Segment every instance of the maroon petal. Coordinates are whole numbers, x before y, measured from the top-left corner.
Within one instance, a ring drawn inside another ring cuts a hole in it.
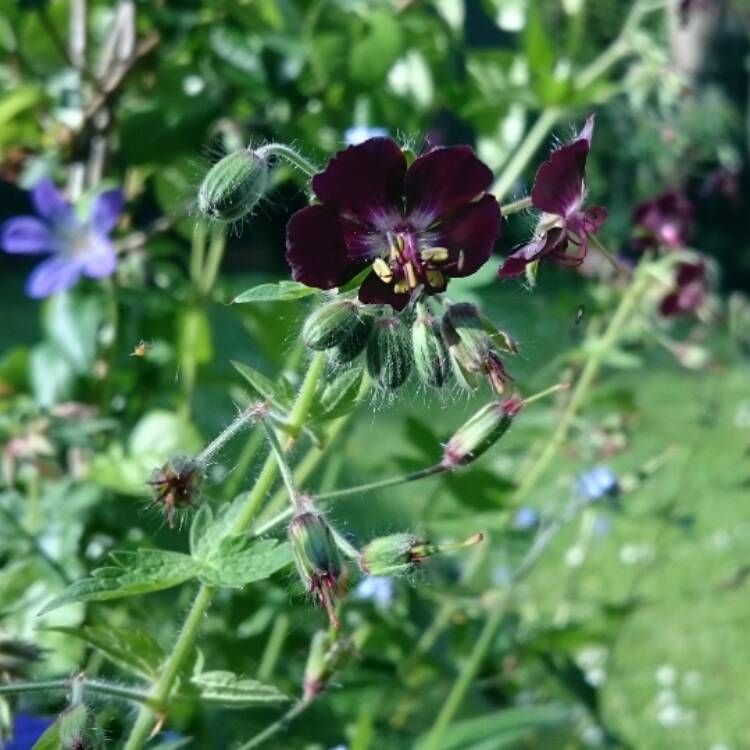
[[[680,314],[683,312],[680,308],[679,301],[679,296],[677,292],[673,292],[666,295],[662,300],[660,304],[660,313],[666,317],[672,317]]]
[[[500,208],[494,196],[487,194],[478,202],[470,204],[440,225],[436,245],[446,247],[450,253],[450,261],[443,269],[448,276],[457,277],[469,276],[474,273],[490,258],[495,243],[500,235],[501,225],[501,217]]]
[[[535,207],[545,212],[565,217],[576,211],[582,202],[585,191],[585,170],[587,158],[590,151],[594,120],[592,116],[587,119],[584,127],[576,140],[553,151],[548,160],[539,167],[531,193],[532,203]]]
[[[540,259],[550,254],[564,252],[566,244],[565,239],[565,234],[563,230],[556,228],[539,237],[534,239],[506,258],[499,270],[498,274],[500,279],[516,277],[522,274],[529,263]]]
[[[405,180],[405,191],[407,212],[422,218],[422,223],[427,224],[439,217],[452,213],[474,200],[488,189],[492,182],[493,176],[491,171],[476,155],[468,145],[434,149],[416,159],[408,169]]]
[[[369,220],[390,210],[401,209],[406,162],[403,153],[394,141],[388,138],[372,138],[362,143],[349,147],[337,153],[329,162],[325,169],[312,178],[313,191],[322,203]]]
[[[333,209],[320,205],[313,205],[297,211],[287,223],[286,258],[292,270],[292,275],[295,280],[320,289],[329,289],[345,283],[367,265],[365,229],[354,223],[341,218]]]
[[[396,293],[393,288],[393,284],[387,284],[380,279],[375,273],[371,273],[365,280],[360,287],[358,296],[361,302],[369,304],[389,304],[396,310],[401,310],[407,305],[411,298],[411,293]]]
[[[634,224],[650,233],[660,242],[670,248],[680,248],[687,244],[692,233],[693,211],[692,203],[680,192],[676,190],[669,190],[653,199],[638,204],[633,212],[633,220]]]

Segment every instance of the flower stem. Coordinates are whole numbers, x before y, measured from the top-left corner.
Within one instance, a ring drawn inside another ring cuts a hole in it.
[[[195,460],[200,463],[204,463],[207,461],[251,422],[257,417],[250,408],[239,415],[196,456]]]
[[[615,345],[630,314],[640,299],[649,282],[648,269],[649,265],[648,261],[642,261],[637,268],[630,284],[627,288],[598,346],[593,349],[581,372],[565,410],[551,439],[547,441],[543,450],[531,466],[522,476],[513,499],[516,503],[525,498],[534,488],[567,437],[570,429],[606,356]]]
[[[211,292],[214,286],[224,254],[226,243],[226,229],[224,225],[218,224],[213,224],[212,234],[207,256],[201,274],[199,285],[200,292],[203,297],[207,297]]]
[[[530,196],[525,197],[501,206],[501,216],[507,216],[519,212],[528,208],[532,207],[532,200]]]
[[[292,507],[297,509],[299,505],[299,494],[294,482],[291,470],[288,463],[285,458],[283,450],[272,427],[265,419],[262,424],[273,455],[275,459]]]
[[[149,696],[146,691],[133,687],[128,687],[99,680],[88,680],[84,679],[81,683],[85,691],[141,703],[149,701]],[[71,686],[70,678],[34,682],[19,682],[0,685],[0,695],[8,695],[43,692],[59,690],[68,691]]]
[[[541,144],[557,121],[561,114],[561,109],[557,107],[548,107],[543,109],[538,118],[506,165],[490,190],[500,202],[512,187]]]
[[[149,699],[158,711],[166,711],[169,698],[178,674],[194,646],[203,616],[210,606],[215,589],[204,584],[200,587],[175,644],[164,665],[162,673],[149,694]],[[245,532],[278,474],[278,465],[274,454],[269,454],[256,482],[235,522],[228,532],[231,537]],[[325,367],[325,353],[318,353],[312,359],[293,408],[290,423],[298,432],[307,415],[315,394],[317,383]],[[123,750],[142,750],[155,724],[156,716],[154,709],[146,704],[142,705],[125,746]]]
[[[619,262],[616,259],[606,248],[601,242],[597,236],[591,234],[587,237],[592,243],[602,254],[607,260],[613,268],[615,272],[622,276],[627,276],[630,274],[630,270]]]
[[[290,723],[307,709],[313,700],[299,700],[283,716],[260,733],[244,744],[240,746],[237,750],[252,750],[259,747],[271,738],[286,728]]]
[[[313,177],[319,171],[314,165],[295,150],[286,145],[278,143],[270,143],[255,149],[254,152],[258,158],[273,157],[281,158],[304,173],[309,177]]]

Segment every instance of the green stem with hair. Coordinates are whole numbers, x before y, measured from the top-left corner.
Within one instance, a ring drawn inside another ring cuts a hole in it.
[[[277,143],[269,143],[254,150],[255,155],[262,159],[269,157],[281,158],[305,174],[306,176],[312,177],[319,172],[318,168],[296,151],[285,144]]]
[[[193,649],[203,617],[210,606],[214,592],[213,587],[202,584],[199,589],[173,648],[166,660],[161,673],[149,694],[150,705],[142,705],[125,746],[125,750],[142,750],[156,722],[158,713],[166,713],[176,678]],[[278,464],[272,451],[267,458],[252,491],[248,495],[242,508],[228,534],[234,536],[245,533],[263,501],[278,476]],[[296,399],[290,418],[290,425],[299,433],[308,413],[315,395],[317,384],[325,368],[325,355],[319,352],[312,359]]]
[[[83,687],[84,694],[87,691],[93,693],[144,704],[150,700],[149,694],[143,689],[111,683],[101,680],[90,680],[82,679],[79,684]],[[0,685],[0,695],[6,695],[27,694],[52,691],[69,691],[73,682],[70,678],[32,682],[19,682]]]

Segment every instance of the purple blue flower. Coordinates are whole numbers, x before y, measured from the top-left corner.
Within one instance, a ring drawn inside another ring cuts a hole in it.
[[[53,724],[53,719],[40,717],[28,714],[20,713],[14,716],[12,739],[5,744],[0,743],[3,750],[28,750],[33,747],[43,734]]]
[[[537,527],[540,521],[540,515],[536,508],[529,506],[521,506],[514,515],[512,525],[514,529],[524,531],[531,530]]]
[[[101,193],[93,199],[88,216],[83,220],[77,216],[73,206],[65,199],[50,180],[44,179],[31,190],[31,200],[38,216],[19,216],[9,219],[0,228],[0,245],[7,253],[22,254],[47,254],[51,256],[35,267],[27,281],[26,292],[33,298],[43,298],[72,287],[82,275],[96,279],[108,277],[115,271],[117,263],[116,252],[110,237],[122,210],[124,200],[121,190],[112,190]]]
[[[354,594],[355,598],[372,601],[378,608],[387,609],[392,605],[395,594],[395,588],[393,579],[386,576],[365,576],[359,582],[354,590]]]
[[[363,303],[388,304],[401,311],[417,291],[428,294],[445,291],[449,278],[470,276],[488,260],[502,225],[498,201],[486,192],[492,181],[492,171],[466,146],[435,148],[423,154],[407,167],[406,156],[395,142],[388,138],[373,138],[342,150],[332,158],[325,169],[312,178],[312,188],[319,202],[295,212],[287,227],[287,258],[295,280],[320,289],[338,288],[370,269],[360,288],[359,297]]]
[[[575,267],[582,263],[588,251],[589,238],[597,233],[607,217],[607,210],[600,206],[582,207],[586,195],[585,168],[593,137],[594,117],[592,114],[575,140],[556,149],[538,169],[531,192],[531,205],[543,212],[535,237],[511,255],[505,259],[499,270],[500,279],[521,275],[528,264],[544,259],[554,261],[561,265]],[[574,249],[573,253],[567,253],[571,245]]]
[[[594,502],[601,499],[606,496],[615,496],[619,491],[619,481],[617,476],[611,468],[604,466],[596,466],[580,474],[577,481],[577,489],[581,496],[590,501]]]

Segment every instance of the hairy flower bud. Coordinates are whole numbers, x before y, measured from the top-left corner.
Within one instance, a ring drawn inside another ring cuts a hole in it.
[[[329,349],[350,341],[358,340],[363,337],[365,343],[372,325],[371,316],[363,311],[362,307],[357,301],[349,299],[334,299],[313,310],[304,323],[302,330],[302,338],[306,346],[317,351]],[[363,342],[360,351],[365,347]]]
[[[362,551],[359,562],[361,570],[368,575],[375,576],[396,576],[411,573],[426,558],[442,552],[460,549],[477,543],[483,540],[484,534],[476,534],[464,541],[454,544],[434,545],[408,533],[398,533],[372,540]]]
[[[360,308],[357,321],[342,339],[330,352],[330,356],[331,362],[335,365],[342,365],[350,363],[364,351],[373,328],[375,317],[363,308]]]
[[[198,209],[203,216],[216,221],[229,222],[241,219],[253,210],[258,204],[267,188],[268,180],[268,163],[248,148],[228,154],[211,167],[201,183],[198,194]]]
[[[153,489],[153,501],[164,506],[169,526],[174,528],[174,518],[176,510],[195,506],[198,500],[204,475],[204,466],[194,458],[182,455],[178,455],[171,458],[160,468],[154,470],[148,483]]]
[[[367,348],[367,368],[372,379],[382,389],[391,391],[399,388],[408,378],[411,367],[411,352],[404,325],[398,317],[390,316],[376,320]]]
[[[484,406],[463,425],[457,431],[445,445],[441,464],[446,468],[453,468],[471,462],[480,456],[502,437],[509,428],[514,418],[523,406],[523,402],[518,398],[512,397],[501,402],[495,401]]]
[[[478,373],[484,371],[488,357],[492,348],[492,342],[477,307],[470,303],[457,303],[449,306],[442,320],[442,328],[443,336],[449,348],[452,357],[457,364],[469,373]]]
[[[324,607],[333,626],[338,627],[333,600],[338,588],[338,583],[342,573],[342,562],[332,531],[321,514],[313,512],[301,512],[293,518],[288,528],[288,533],[296,566],[301,579],[308,593]]]
[[[412,344],[415,368],[420,379],[424,384],[432,387],[439,388],[449,379],[451,372],[451,362],[437,321],[421,302],[417,307],[417,316],[412,326]]]
[[[318,631],[313,636],[303,678],[303,700],[310,700],[324,691],[331,679],[345,664],[353,653],[354,645],[351,639],[336,637],[334,641],[326,631]]]

